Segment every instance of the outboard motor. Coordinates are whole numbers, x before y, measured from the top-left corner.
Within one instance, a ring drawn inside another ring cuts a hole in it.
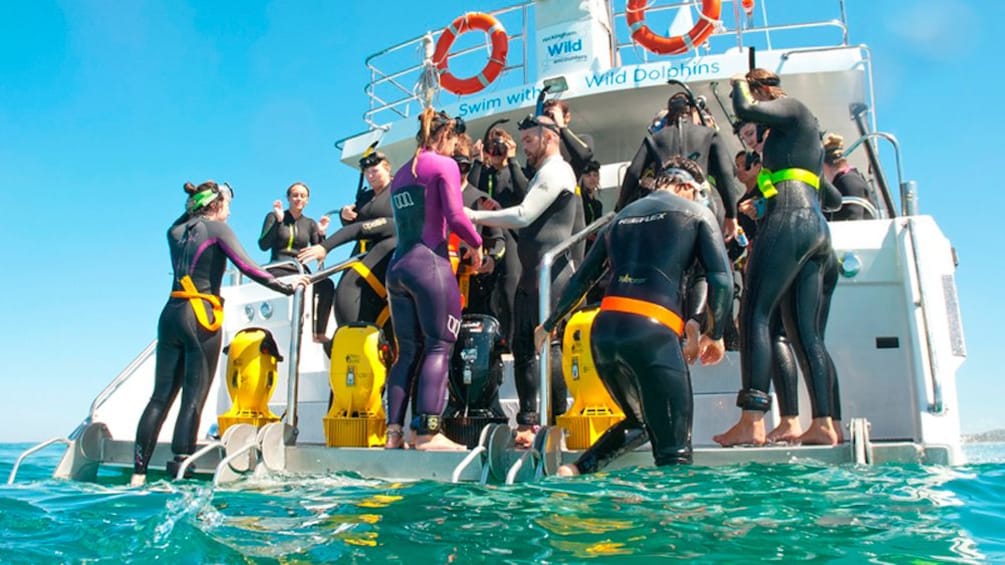
[[[498,402],[498,392],[503,378],[502,347],[502,335],[499,321],[491,316],[476,314],[467,314],[463,316],[449,367],[449,401],[444,416],[444,433],[449,439],[473,449],[477,444],[483,427],[492,423],[504,423],[508,421]]]

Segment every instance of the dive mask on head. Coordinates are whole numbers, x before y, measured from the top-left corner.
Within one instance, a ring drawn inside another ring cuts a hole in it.
[[[452,118],[443,112],[439,112],[435,116],[432,123],[434,131],[435,130],[442,126],[450,123],[454,123],[454,132],[459,135],[460,134],[466,133],[466,123],[460,116]]]
[[[529,114],[517,124],[517,129],[521,131],[537,127],[541,127],[549,129],[557,134],[560,134],[560,128],[555,123],[545,123],[540,121],[540,116],[536,116],[532,114]]]
[[[374,151],[363,156],[359,161],[359,168],[362,170],[375,166],[381,162],[387,160],[387,156],[382,153]]]
[[[696,189],[701,185],[699,184],[691,173],[683,169],[677,168],[667,168],[662,172],[661,176],[665,178],[669,184],[684,184]]]

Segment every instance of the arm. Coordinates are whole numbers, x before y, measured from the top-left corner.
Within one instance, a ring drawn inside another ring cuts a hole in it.
[[[465,214],[462,195],[459,169],[455,166],[450,167],[444,167],[438,180],[438,186],[443,215],[449,229],[472,247],[479,249],[482,245],[482,239],[477,230]]]
[[[274,213],[269,212],[265,218],[261,234],[258,240],[259,248],[263,251],[270,251],[274,246],[278,230],[278,223]]]
[[[819,195],[821,199],[821,207],[824,212],[838,212],[842,207],[842,193],[824,176],[820,177]]]
[[[265,270],[249,257],[231,229],[224,223],[216,221],[210,221],[206,224],[211,236],[217,238],[217,244],[234,265],[244,274],[256,282],[283,294],[291,294],[293,289],[290,285],[282,282]]]
[[[749,85],[746,81],[741,80],[734,83],[731,95],[735,114],[742,120],[766,125],[770,127],[779,126],[784,126],[797,117],[798,108],[794,105],[792,100],[780,99],[759,102],[754,100],[750,92]]]
[[[553,331],[556,325],[574,308],[605,273],[608,256],[606,239],[607,227],[601,233],[596,244],[592,246],[579,270],[573,274],[558,301],[555,309],[548,318],[542,323],[542,327],[549,332]]]
[[[350,241],[361,239],[383,239],[395,235],[394,222],[389,218],[375,218],[375,219],[363,222],[356,222],[346,225],[327,238],[319,243],[328,252],[337,247]]]
[[[615,207],[615,211],[619,211],[627,205],[637,199],[639,194],[639,181],[648,160],[650,138],[648,134],[639,148],[631,163],[626,171],[624,178]]]
[[[721,236],[710,213],[702,214],[698,223],[697,246],[698,261],[704,269],[708,287],[706,335],[715,340],[721,339],[728,319],[728,315],[732,300],[733,290],[733,281],[725,247]]]
[[[578,136],[568,127],[562,127],[560,130],[560,137],[570,156],[570,163],[577,174],[582,171],[587,162],[593,159],[593,152],[588,143]]]
[[[709,164],[709,174],[715,178],[714,186],[722,200],[726,219],[735,219],[737,210],[736,205],[737,195],[744,192],[743,187],[739,186],[735,174],[734,161],[729,158],[722,142],[717,133],[714,133],[710,147]]]
[[[507,167],[510,173],[510,180],[514,194],[517,200],[522,201],[525,197],[528,191],[529,181],[524,173],[523,169],[518,164],[514,158],[509,158]]]

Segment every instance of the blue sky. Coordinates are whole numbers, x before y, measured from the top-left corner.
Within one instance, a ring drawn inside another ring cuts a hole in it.
[[[247,247],[252,248],[264,214],[294,179],[311,185],[313,215],[351,200],[357,173],[339,163],[332,141],[365,129],[360,118],[366,108],[364,56],[430,29],[438,29],[467,9],[494,9],[509,2],[267,2],[252,0],[237,2],[116,2],[31,0],[0,5],[0,205],[0,239],[10,246],[0,286],[0,311],[5,316],[0,345],[0,441],[29,441],[69,433],[84,416],[91,400],[154,336],[157,317],[169,289],[170,275],[164,231],[181,209],[183,181],[229,180],[237,190],[231,224]],[[994,355],[1003,315],[1000,288],[1000,213],[995,195],[1003,120],[999,51],[992,28],[1005,19],[1005,7],[999,2],[911,0],[847,0],[852,44],[867,43],[874,53],[880,127],[901,139],[906,174],[919,182],[921,211],[934,215],[959,252],[958,285],[970,357],[958,374],[963,428],[970,432],[1005,427],[1005,383]]]

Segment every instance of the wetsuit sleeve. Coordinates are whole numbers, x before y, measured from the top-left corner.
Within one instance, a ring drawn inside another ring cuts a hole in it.
[[[212,230],[211,236],[217,238],[217,244],[234,265],[244,274],[256,282],[284,294],[291,294],[293,289],[290,285],[280,281],[270,273],[265,270],[249,257],[231,229],[225,224],[221,222],[207,222],[207,228]]]
[[[753,99],[747,82],[741,81],[734,86],[731,94],[735,114],[742,120],[763,124],[770,127],[777,126],[783,126],[797,119],[799,109],[798,104],[791,104],[789,100],[784,98],[768,101],[757,102]]]
[[[449,229],[472,247],[481,247],[482,239],[477,230],[465,214],[463,204],[459,169],[454,165],[453,167],[445,167],[441,174],[439,191],[443,215]]]
[[[395,235],[394,222],[389,218],[377,218],[361,222],[356,222],[346,225],[320,243],[328,252],[344,243],[360,239],[383,239]]]
[[[589,161],[593,158],[593,151],[589,144],[567,127],[560,128],[560,137],[570,156],[570,164],[578,175]]]
[[[735,219],[737,211],[737,195],[743,192],[736,179],[734,161],[728,157],[721,139],[715,132],[710,148],[709,163],[709,174],[715,178],[715,188],[721,197],[726,218]]]
[[[732,301],[733,283],[731,271],[721,233],[715,226],[714,219],[710,213],[702,215],[698,223],[697,246],[698,261],[704,269],[708,288],[706,315],[707,329],[706,334],[713,339],[722,339]]]
[[[545,212],[560,195],[563,190],[558,186],[549,186],[548,180],[541,180],[536,184],[532,186],[520,205],[493,211],[473,211],[470,215],[472,219],[480,224],[512,229],[519,229],[531,225],[539,216]]]
[[[520,167],[515,159],[510,158],[507,165],[510,173],[511,186],[515,199],[522,202],[528,192],[529,181],[522,168]]]
[[[316,245],[320,243],[324,238],[321,233],[319,223],[315,220],[310,218],[310,228],[309,241],[310,245]]]
[[[841,209],[842,205],[842,194],[825,176],[820,176],[820,194],[822,210],[825,212],[835,212]]]
[[[598,240],[589,250],[580,268],[570,278],[558,301],[555,309],[548,318],[542,324],[545,330],[552,331],[562,319],[570,313],[589,291],[605,274],[608,255],[606,240],[607,227],[605,227],[598,236]]]
[[[473,159],[470,169],[467,176],[468,181],[472,186],[480,188],[480,183],[484,168],[483,162],[477,159]]]
[[[639,182],[647,161],[649,153],[648,149],[649,143],[649,137],[647,135],[630,164],[626,171],[617,202],[615,206],[615,211],[619,211],[627,205],[638,198],[639,186]]]
[[[263,251],[270,251],[273,247],[276,240],[278,229],[278,223],[276,219],[275,214],[270,212],[266,216],[263,225],[262,231],[258,241],[259,248]]]

